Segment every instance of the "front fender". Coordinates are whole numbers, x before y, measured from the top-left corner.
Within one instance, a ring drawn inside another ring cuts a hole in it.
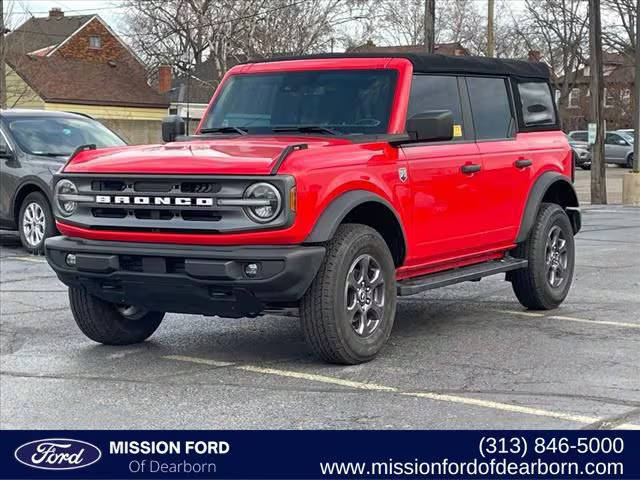
[[[372,192],[364,190],[353,190],[340,195],[332,201],[319,217],[310,233],[305,240],[305,243],[318,243],[325,242],[331,239],[335,233],[338,227],[347,215],[357,206],[369,202],[375,202],[384,206],[393,213],[402,230],[406,249],[406,236],[402,222],[399,215],[390,203],[380,196]]]

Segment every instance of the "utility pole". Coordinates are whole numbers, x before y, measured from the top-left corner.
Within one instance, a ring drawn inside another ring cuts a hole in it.
[[[493,57],[495,52],[494,51],[495,47],[494,30],[494,0],[488,0],[488,11],[487,34],[487,48],[486,53],[487,57]]]
[[[435,0],[425,0],[424,19],[424,45],[426,53],[434,53],[435,33]]]
[[[635,45],[635,70],[633,103],[634,119],[634,147],[632,171],[624,174],[623,178],[622,199],[623,204],[640,205],[640,0],[636,0]]]
[[[600,0],[589,0],[590,38],[591,100],[591,113],[592,121],[596,123],[596,135],[595,142],[592,147],[591,182],[591,204],[607,204],[606,179],[606,165],[604,155],[605,123],[604,118],[603,91],[602,37],[601,32],[601,23]]]
[[[5,58],[6,53],[5,44],[4,3],[4,0],[0,0],[0,109],[5,109],[7,102],[6,88],[5,65]]]
[[[637,0],[636,9],[635,47],[635,72],[634,85],[635,95],[631,98],[635,98],[634,113],[634,157],[632,171],[636,174],[640,173],[640,0]]]

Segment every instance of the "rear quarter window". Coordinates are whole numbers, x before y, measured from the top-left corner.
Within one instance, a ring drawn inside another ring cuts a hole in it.
[[[549,86],[546,82],[518,82],[518,90],[522,106],[522,118],[525,126],[531,127],[535,126],[554,125],[557,123],[555,110],[551,90]]]

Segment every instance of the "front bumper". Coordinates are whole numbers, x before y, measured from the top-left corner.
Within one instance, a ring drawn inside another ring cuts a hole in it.
[[[321,246],[219,246],[215,247],[100,241],[60,236],[47,239],[45,243],[46,258],[62,282],[69,286],[84,287],[91,293],[109,302],[143,306],[149,310],[235,317],[256,316],[269,304],[293,303],[301,298],[313,280],[324,257],[325,248]],[[255,263],[259,266],[257,275],[250,277],[244,272],[247,263]],[[69,253],[75,254],[76,266],[68,266],[66,259]]]

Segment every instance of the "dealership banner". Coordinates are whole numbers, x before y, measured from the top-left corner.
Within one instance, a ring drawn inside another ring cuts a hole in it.
[[[400,478],[546,478],[589,479],[599,478],[640,479],[640,431],[293,431],[72,431],[6,431],[0,431],[0,478],[194,478],[243,479]]]

